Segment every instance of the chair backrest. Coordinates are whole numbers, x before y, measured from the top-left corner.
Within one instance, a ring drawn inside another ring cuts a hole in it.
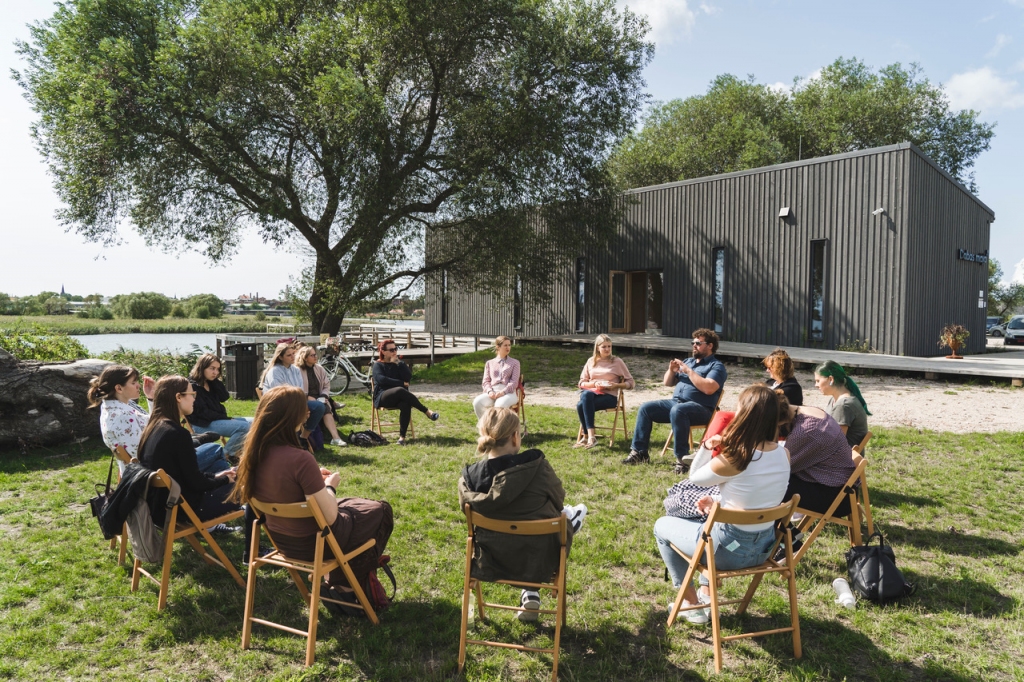
[[[853,452],[862,455],[865,450],[867,445],[873,436],[872,432],[868,431],[865,436],[862,440],[858,445],[853,447]]]
[[[722,507],[717,500],[714,504],[705,525],[705,531],[710,532],[712,525],[716,523],[726,523],[736,525],[748,525],[772,522],[782,520],[784,525],[788,522],[791,515],[798,505],[800,496],[795,494],[790,500],[775,507],[757,510],[740,510]]]
[[[255,388],[255,392],[257,396],[258,401],[262,399],[263,393],[264,392],[262,388],[258,386]]]
[[[304,502],[288,503],[276,503],[264,502],[254,498],[250,498],[247,503],[258,518],[266,516],[293,519],[313,518],[322,533],[329,526],[313,495],[308,495]],[[328,532],[324,537],[339,558],[344,555],[333,534]]]
[[[133,461],[138,462],[137,458],[132,458],[123,445],[118,445],[113,450],[114,457],[124,464],[132,463]]]
[[[533,536],[558,534],[561,546],[565,546],[567,541],[567,518],[563,515],[553,518],[534,520],[514,521],[491,519],[473,511],[468,503],[464,507],[470,536],[474,536],[476,527],[504,534]]]

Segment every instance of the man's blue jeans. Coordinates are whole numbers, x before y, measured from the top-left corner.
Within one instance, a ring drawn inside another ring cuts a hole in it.
[[[207,443],[196,448],[196,452],[198,467],[201,472],[215,474],[219,472],[230,468],[232,466],[225,457],[224,449],[217,443]]]
[[[199,434],[209,432],[214,432],[223,437],[229,438],[224,448],[229,456],[240,454],[240,450],[244,444],[245,438],[251,425],[251,420],[239,417],[213,421],[205,427],[192,424],[195,433]]]
[[[671,423],[674,440],[674,452],[676,459],[680,460],[689,454],[689,430],[692,425],[707,425],[712,417],[712,409],[690,401],[679,401],[674,398],[643,403],[637,413],[631,449],[640,453],[647,453],[653,423]]]

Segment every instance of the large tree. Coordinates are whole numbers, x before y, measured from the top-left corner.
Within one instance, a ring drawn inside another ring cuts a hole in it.
[[[314,258],[309,308],[316,331],[336,332],[347,306],[443,267],[459,277],[495,287],[516,268],[537,279],[582,228],[598,239],[610,232],[613,197],[605,164],[610,147],[631,128],[643,100],[640,72],[652,55],[644,21],[608,0],[68,0],[18,48],[29,64],[18,77],[40,117],[33,131],[55,177],[65,225],[92,240],[111,241],[126,219],[152,244],[172,248],[204,248],[212,260],[228,258],[244,230],[254,225],[265,240],[279,244],[299,239]],[[444,236],[446,248],[434,262],[423,261],[421,242],[429,234]],[[547,223],[526,254],[521,247],[537,214],[531,207],[545,207]],[[573,230],[561,228],[560,218],[588,211]]]
[[[988,262],[988,288],[987,315],[996,316],[1003,319],[1024,307],[1024,283],[1013,282],[1003,283],[1003,272],[998,261],[990,258]]]
[[[978,155],[988,149],[995,125],[979,121],[977,112],[969,110],[952,111],[942,87],[929,82],[916,64],[904,69],[899,63],[874,71],[857,59],[839,59],[810,79],[795,79],[791,88],[783,89],[723,74],[713,81],[706,94],[655,105],[648,113],[641,128],[622,142],[611,159],[618,186],[625,188],[656,184],[893,144],[906,141],[916,144],[949,173],[975,191],[972,167]]]

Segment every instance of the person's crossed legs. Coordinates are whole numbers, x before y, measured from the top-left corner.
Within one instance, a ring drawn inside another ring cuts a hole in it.
[[[670,410],[670,422],[672,427],[674,442],[674,454],[677,462],[681,462],[689,453],[689,439],[691,426],[704,425],[709,424],[712,414],[712,410],[706,407],[690,401],[681,401],[674,404]]]

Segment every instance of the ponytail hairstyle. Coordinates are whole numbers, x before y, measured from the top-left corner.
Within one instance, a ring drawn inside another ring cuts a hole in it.
[[[595,365],[599,361],[601,357],[599,349],[599,346],[606,342],[611,344],[612,340],[611,337],[606,334],[598,334],[595,340],[593,350],[592,364]],[[610,357],[614,359],[614,354]]]
[[[827,360],[815,369],[815,374],[823,377],[832,378],[837,385],[844,388],[853,396],[858,400],[867,415],[873,414],[868,409],[866,402],[862,396],[858,386],[839,363],[831,360]]]
[[[217,355],[212,353],[206,353],[199,357],[189,374],[189,379],[204,388],[206,381],[205,376],[205,370],[215,363],[220,364],[223,368],[223,363]]]
[[[150,402],[150,416],[147,424],[141,436],[137,451],[140,454],[144,445],[156,426],[163,421],[170,421],[174,424],[181,425],[181,415],[177,401],[177,396],[188,391],[191,385],[187,378],[175,374],[163,377],[157,381],[154,389],[153,398]]]
[[[513,410],[506,408],[491,408],[487,410],[478,422],[479,437],[477,441],[477,454],[484,454],[502,447],[506,445],[514,434],[518,433],[520,425],[519,417]]]
[[[384,347],[389,344],[393,344],[397,345],[394,339],[388,338],[379,342],[377,349],[378,356],[377,361],[383,361],[383,357]]]
[[[754,453],[759,443],[776,440],[780,410],[778,394],[764,384],[756,384],[748,387],[741,392],[738,399],[736,416],[724,432],[721,447],[721,453],[732,466],[739,471],[744,471],[753,459]]]
[[[497,350],[505,341],[511,342],[512,340],[511,338],[503,335],[495,338],[494,345],[496,355],[497,354]]]
[[[99,376],[92,379],[86,396],[90,402],[89,407],[94,408],[100,405],[103,400],[116,399],[116,387],[125,385],[134,378],[138,380],[139,374],[137,370],[129,366],[111,364],[105,367]]]
[[[249,430],[251,437],[246,437],[237,471],[235,485],[228,499],[239,504],[246,504],[253,495],[253,485],[259,466],[271,447],[287,445],[301,450],[297,433],[307,414],[307,399],[305,393],[297,387],[282,385],[267,391],[257,405],[254,420]]]

